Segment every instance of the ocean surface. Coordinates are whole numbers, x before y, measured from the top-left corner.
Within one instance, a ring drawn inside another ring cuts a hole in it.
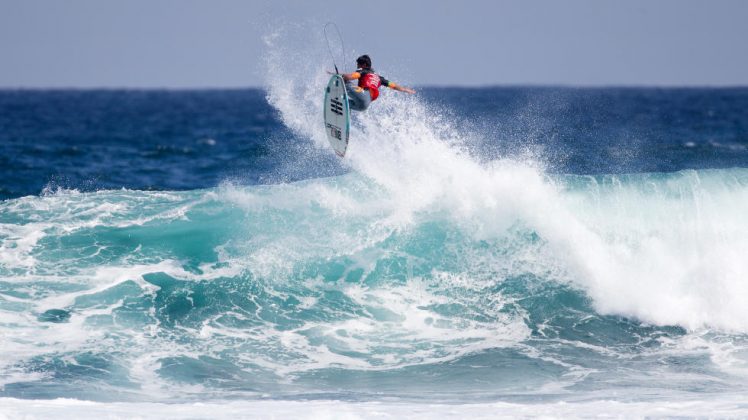
[[[310,80],[269,79],[265,89],[173,91],[163,90],[0,90],[0,417],[59,417],[61,411],[79,417],[289,417],[390,418],[568,416],[748,416],[748,88],[421,88],[415,97],[385,91],[366,114],[354,114],[349,152],[343,160],[334,155],[324,136],[320,93],[327,77],[321,67]]]

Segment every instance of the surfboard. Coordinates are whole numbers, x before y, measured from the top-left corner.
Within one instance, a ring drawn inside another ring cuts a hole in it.
[[[338,74],[331,76],[325,91],[324,108],[324,119],[327,138],[338,156],[343,157],[346,152],[349,140],[350,122],[350,112],[348,98],[343,77]]]

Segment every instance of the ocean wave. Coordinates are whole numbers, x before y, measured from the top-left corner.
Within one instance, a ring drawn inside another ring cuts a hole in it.
[[[600,177],[542,176],[535,169],[500,161],[483,168],[490,180],[460,187],[443,182],[441,190],[405,201],[394,198],[390,190],[358,174],[270,186],[225,185],[214,189],[178,192],[106,191],[83,193],[68,191],[4,201],[0,205],[1,288],[0,307],[5,345],[3,367],[6,395],[17,395],[14,386],[36,380],[60,380],[60,362],[73,367],[100,363],[104,372],[125,368],[129,382],[153,386],[163,395],[182,395],[188,391],[171,383],[189,384],[190,393],[215,387],[253,394],[284,378],[300,385],[323,372],[387,372],[465,362],[486,353],[521,365],[533,360],[567,379],[555,383],[562,388],[577,386],[599,370],[579,357],[593,353],[600,364],[637,358],[692,357],[694,350],[713,359],[714,370],[744,376],[745,309],[741,302],[747,265],[737,255],[747,237],[744,216],[748,200],[748,171],[742,169]],[[221,363],[238,369],[219,373]],[[110,385],[114,379],[104,374],[98,380]],[[524,377],[543,382],[530,371]],[[205,381],[194,376],[207,369]],[[731,347],[719,340],[726,335]]]

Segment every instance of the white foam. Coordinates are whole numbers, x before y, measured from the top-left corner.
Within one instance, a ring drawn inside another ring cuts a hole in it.
[[[545,230],[560,238],[567,237],[575,240],[567,246],[571,256],[586,273],[577,282],[586,288],[602,312],[630,315],[655,324],[676,324],[694,330],[705,327],[712,327],[735,332],[748,332],[748,308],[743,302],[748,293],[748,260],[742,257],[740,250],[748,249],[748,225],[744,216],[748,211],[748,186],[725,182],[725,172],[686,172],[672,175],[669,181],[648,181],[643,177],[630,177],[625,184],[613,177],[595,189],[587,189],[562,197],[563,206],[572,214],[559,220]]]
[[[460,418],[485,419],[544,418],[549,419],[592,418],[698,417],[719,418],[736,418],[748,416],[748,399],[744,396],[737,395],[706,399],[694,398],[665,401],[623,402],[606,399],[572,402],[546,402],[522,404],[518,403],[498,402],[470,404],[423,403],[400,401],[384,401],[350,402],[329,400],[309,401],[236,401],[173,403],[101,403],[69,399],[43,400],[24,400],[0,397],[0,419],[28,419],[59,418],[62,412],[67,416],[79,419],[121,418],[158,419],[163,418],[178,419],[267,418],[290,419],[443,419]]]

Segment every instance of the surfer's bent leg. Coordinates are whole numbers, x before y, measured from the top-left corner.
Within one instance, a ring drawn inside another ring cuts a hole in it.
[[[346,83],[346,89],[348,94],[349,100],[350,110],[363,111],[367,109],[371,102],[371,97],[368,91],[366,91],[360,88],[356,87],[349,83]]]

